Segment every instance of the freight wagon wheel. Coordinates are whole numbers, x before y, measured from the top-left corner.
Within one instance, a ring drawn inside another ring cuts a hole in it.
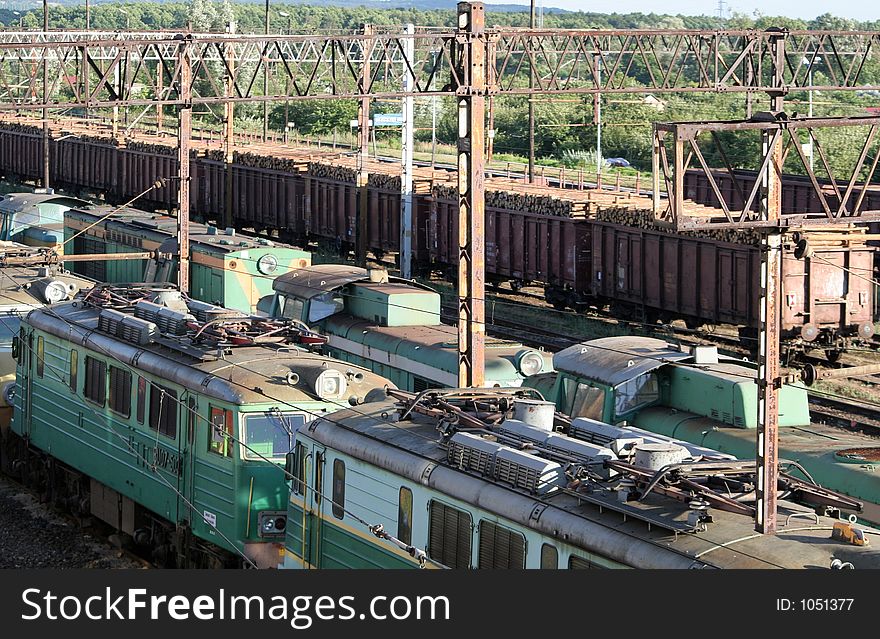
[[[825,349],[825,355],[829,362],[834,363],[838,362],[840,358],[843,353],[843,351],[839,349]]]

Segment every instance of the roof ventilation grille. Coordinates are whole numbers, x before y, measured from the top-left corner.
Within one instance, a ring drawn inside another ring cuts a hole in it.
[[[499,481],[534,494],[544,494],[554,491],[565,482],[563,467],[558,463],[549,461],[533,455],[507,448],[501,448],[495,455],[494,477]]]
[[[173,335],[182,335],[186,334],[188,327],[188,322],[194,322],[195,318],[192,314],[180,312],[164,306],[143,300],[137,303],[135,307],[135,317],[151,322],[155,323],[163,333]]]
[[[495,456],[503,447],[498,444],[467,433],[460,432],[450,437],[447,453],[447,460],[449,464],[459,469],[477,473],[481,475],[491,475]]]
[[[99,316],[98,325],[99,330],[129,342],[144,346],[152,342],[158,332],[156,324],[110,309],[104,309]]]

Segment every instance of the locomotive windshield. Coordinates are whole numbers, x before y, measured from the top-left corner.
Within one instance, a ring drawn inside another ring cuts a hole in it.
[[[615,415],[619,417],[639,407],[659,399],[659,385],[656,373],[650,372],[629,380],[619,385],[614,388],[615,404]]]
[[[14,313],[8,314],[0,314],[0,345],[6,345],[11,344],[14,336],[18,334],[20,323],[20,316]]]
[[[268,411],[263,413],[246,415],[244,431],[244,454],[246,459],[253,460],[264,460],[268,458],[274,461],[283,462],[287,453],[291,451],[296,431],[305,424],[307,420],[305,415],[300,413],[282,413],[278,411]]]

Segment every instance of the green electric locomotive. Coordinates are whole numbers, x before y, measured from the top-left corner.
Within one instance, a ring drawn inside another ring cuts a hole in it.
[[[441,323],[441,299],[437,291],[413,281],[390,276],[387,271],[344,265],[325,264],[294,269],[277,277],[273,285],[276,294],[270,312],[271,316],[299,320],[328,337],[327,354],[366,367],[392,380],[399,388],[416,391],[433,388],[458,386],[457,328]],[[487,337],[485,347],[486,387],[518,387],[531,375],[552,370],[551,355],[516,342]]]
[[[275,277],[292,269],[311,265],[311,256],[309,252],[263,238],[244,236],[231,229],[224,230],[202,224],[190,223],[190,292],[195,299],[251,313],[267,310],[273,294],[272,284]],[[170,257],[160,257],[157,261],[135,260],[80,262],[71,266],[74,272],[99,281],[111,283],[136,282],[175,282],[177,275],[177,218],[129,208],[118,210],[108,206],[98,206],[85,209],[71,209],[65,213],[65,252],[78,255],[154,251]]]
[[[5,449],[22,479],[78,512],[110,523],[134,543],[150,548],[155,561],[164,565],[208,567],[247,565],[270,567],[278,565],[286,526],[287,487],[282,467],[297,430],[314,419],[363,402],[372,389],[386,387],[387,381],[369,371],[310,352],[303,346],[318,339],[314,334],[277,322],[186,299],[176,292],[100,287],[81,300],[31,312],[23,322],[15,344],[17,375],[12,432]]]

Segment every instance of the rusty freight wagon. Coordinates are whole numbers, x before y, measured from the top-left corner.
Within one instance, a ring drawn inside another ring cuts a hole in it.
[[[745,235],[740,243],[596,220],[592,209],[622,208],[623,202],[594,202],[553,214],[498,206],[501,197],[496,193],[486,198],[486,283],[509,282],[514,291],[527,283],[544,286],[546,300],[558,309],[598,307],[619,318],[653,323],[683,320],[690,327],[724,324],[737,326],[744,336],[752,336],[757,323],[760,258],[756,245]],[[794,236],[788,235],[783,266],[782,333],[792,353],[809,348],[824,349],[834,359],[854,341],[869,339],[874,333],[872,318],[874,291],[870,283],[874,249],[866,243],[863,230],[852,228],[843,240],[817,239],[812,255],[799,259],[794,255]],[[450,277],[457,276],[458,248],[458,205],[446,188],[435,188],[425,234],[417,233],[416,242],[427,239],[427,249],[416,253],[428,257],[428,268],[445,272]]]
[[[592,269],[589,286],[579,290],[583,301],[608,302],[616,315],[651,322],[683,319],[692,328],[705,324],[730,324],[740,326],[744,334],[751,334],[758,321],[760,255],[756,246],[678,235],[605,223],[589,222],[592,232]],[[781,318],[782,336],[791,344],[825,349],[835,359],[853,340],[868,339],[875,333],[872,319],[873,289],[870,279],[874,251],[866,243],[863,230],[852,229],[843,241],[816,234],[810,254],[800,259],[794,254],[796,236],[788,234],[784,248]]]

